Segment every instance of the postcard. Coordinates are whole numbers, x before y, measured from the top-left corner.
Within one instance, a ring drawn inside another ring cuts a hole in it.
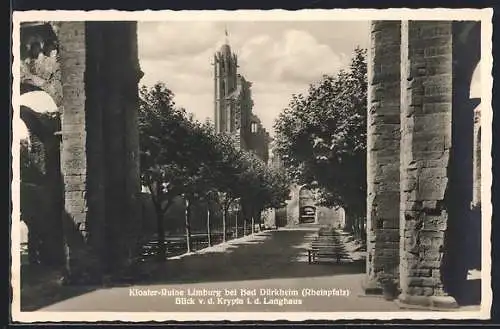
[[[491,207],[492,37],[491,9],[395,9],[184,11],[29,11],[13,13],[13,106],[11,273],[13,321],[26,322],[97,321],[232,321],[394,319],[489,319],[491,304]]]

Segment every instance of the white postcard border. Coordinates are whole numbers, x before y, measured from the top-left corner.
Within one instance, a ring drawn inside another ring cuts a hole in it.
[[[400,319],[420,320],[425,319],[489,319],[492,301],[491,278],[491,226],[492,210],[491,197],[492,175],[492,160],[491,156],[492,142],[492,88],[493,84],[492,69],[492,9],[447,9],[443,8],[431,9],[408,9],[349,9],[288,11],[284,10],[247,10],[227,11],[223,10],[179,11],[164,10],[126,11],[113,10],[95,11],[19,11],[13,13],[12,47],[14,59],[12,68],[13,80],[13,91],[12,104],[13,108],[12,181],[11,189],[12,193],[11,264],[11,282],[13,294],[11,315],[14,321],[25,322],[50,322],[73,321],[89,322],[100,321],[123,321],[132,322],[155,321],[220,321],[224,320],[237,321],[249,320],[268,321],[284,320],[293,321],[316,320],[350,320],[375,319],[379,320]],[[482,303],[479,311],[438,312],[434,311],[382,312],[295,312],[180,312],[173,313],[141,312],[120,313],[113,312],[20,312],[20,257],[19,174],[19,126],[22,122],[19,116],[20,56],[20,22],[25,21],[95,21],[105,20],[164,21],[191,21],[202,20],[225,21],[324,21],[333,20],[342,21],[379,20],[476,20],[481,21],[481,86],[482,90],[481,111],[481,170],[482,230]]]

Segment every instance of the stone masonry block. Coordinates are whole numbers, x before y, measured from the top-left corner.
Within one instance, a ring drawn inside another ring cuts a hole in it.
[[[436,178],[442,178],[447,176],[447,168],[439,167],[433,167],[429,168],[422,168],[420,172],[420,180],[425,180],[429,179],[430,180]]]
[[[439,131],[443,129],[447,129],[449,124],[451,126],[451,112],[444,112],[442,113],[427,113],[424,115],[416,115],[414,120],[414,127],[415,131]]]
[[[418,186],[418,193],[417,200],[444,200],[444,194],[446,190],[448,179],[445,177],[433,176],[429,176],[425,178],[420,178]]]
[[[451,113],[452,106],[451,102],[446,102],[444,103],[427,103],[423,104],[422,109],[422,114],[446,113]]]
[[[425,255],[425,260],[428,261],[440,261],[442,257],[440,253],[436,250],[430,250],[432,251],[427,251]],[[431,264],[430,262],[429,265]]]
[[[427,222],[425,221],[424,220],[424,225],[422,229],[420,230],[421,234],[422,237],[426,237],[432,239],[443,239],[444,237],[444,231],[437,231],[426,228],[425,223]]]
[[[441,263],[442,262],[438,261],[422,260],[424,261],[420,262],[419,266],[422,268],[432,269],[431,275],[434,276],[434,273],[435,269],[439,269],[441,265]],[[440,273],[440,271],[437,271],[437,273]],[[438,277],[439,279],[439,276]]]
[[[427,215],[425,220],[424,223],[424,228],[427,230],[440,232],[445,230],[447,225],[447,218],[444,216],[431,216]]]

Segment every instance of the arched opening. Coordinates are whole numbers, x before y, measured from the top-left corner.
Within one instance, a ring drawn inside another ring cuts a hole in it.
[[[21,94],[20,98],[20,102],[21,106],[25,106],[25,107],[29,108],[37,113],[53,113],[58,111],[58,108],[53,98],[46,92],[42,90],[37,90],[34,86],[31,91],[27,86],[27,92]]]
[[[471,265],[481,258],[480,251],[473,247],[480,238],[480,221],[475,221],[471,205],[473,201],[474,187],[475,139],[477,127],[475,123],[475,110],[481,102],[480,97],[470,97],[480,91],[480,22],[454,22],[453,29],[453,81],[451,135],[451,146],[448,170],[448,184],[445,197],[445,203],[448,217],[444,240],[441,270],[442,280],[445,291],[455,298],[459,305],[475,303],[480,291],[475,283],[473,284],[467,280]]]
[[[20,119],[17,124],[19,128],[18,134],[20,142],[20,181],[21,186],[20,201],[21,222],[25,227],[27,241],[22,242],[22,253],[21,258],[25,263],[36,264],[59,265],[63,260],[61,211],[62,213],[62,189],[60,173],[60,137],[54,134],[60,130],[60,125],[57,105],[53,99],[48,93],[28,84],[23,84],[22,93],[20,100]]]
[[[301,187],[299,191],[299,224],[308,223],[316,223],[316,206],[313,192],[309,188],[305,187]]]

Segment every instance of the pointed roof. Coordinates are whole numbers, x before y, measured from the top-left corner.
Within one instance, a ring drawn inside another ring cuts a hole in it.
[[[226,26],[224,31],[225,35],[225,42],[221,47],[220,52],[227,55],[231,55],[231,49],[229,43],[228,37],[228,33],[227,26]]]

